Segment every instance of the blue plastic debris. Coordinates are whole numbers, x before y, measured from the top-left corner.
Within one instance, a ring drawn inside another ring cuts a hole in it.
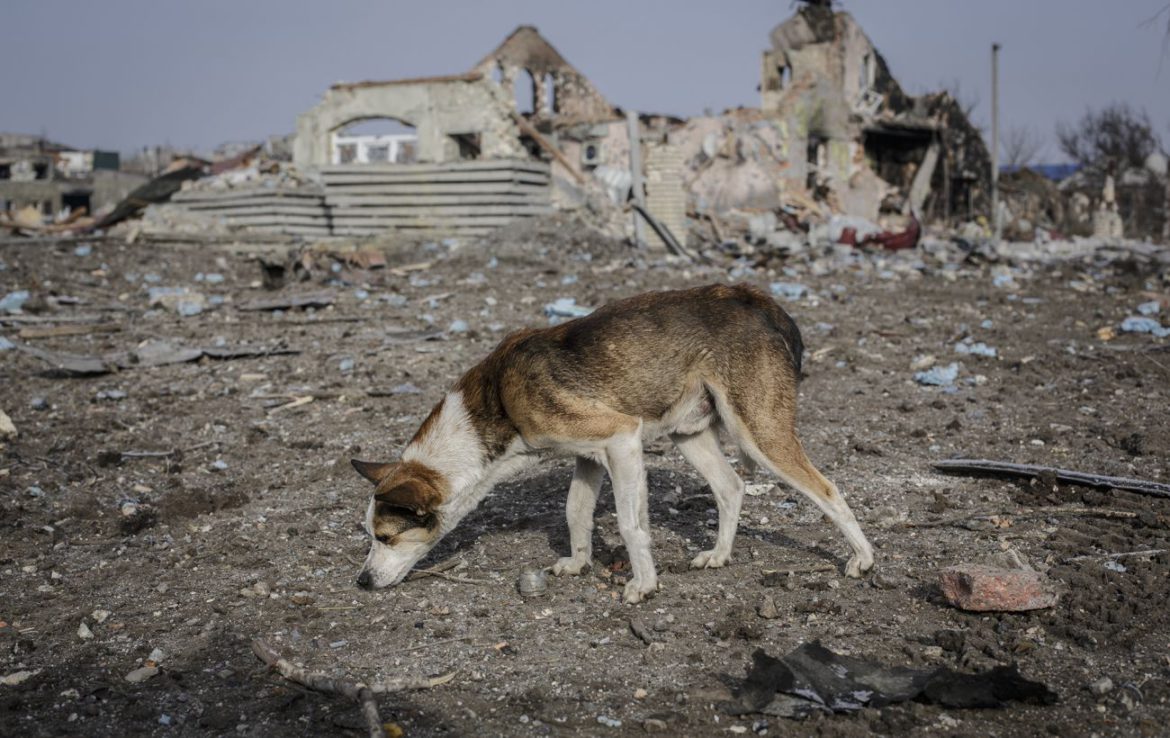
[[[1170,336],[1170,328],[1163,327],[1160,322],[1152,318],[1146,317],[1136,317],[1132,316],[1125,319],[1119,328],[1124,332],[1137,333],[1149,333],[1157,337],[1162,338]]]
[[[576,304],[575,298],[559,298],[552,303],[549,303],[544,306],[544,314],[549,317],[549,323],[555,325],[565,318],[574,318],[586,316],[591,313],[594,309],[584,306],[580,306]]]
[[[15,344],[10,340],[6,337],[0,336],[0,351],[7,351],[15,348]]]
[[[990,319],[984,319],[980,324],[981,329],[991,329],[995,323]]]
[[[0,312],[15,313],[21,312],[22,307],[30,297],[30,293],[26,290],[12,292],[7,294],[4,298],[0,299]]]
[[[772,282],[769,287],[772,295],[791,300],[797,300],[809,292],[808,288],[803,284],[788,282]]]
[[[360,301],[364,301],[368,299],[370,295],[368,291],[364,289],[358,289],[354,291],[354,298]]]
[[[349,357],[342,358],[338,365],[339,372],[346,373],[352,372],[355,366],[355,360]]]
[[[952,363],[944,367],[937,366],[929,369],[915,373],[914,380],[921,385],[932,386],[947,387],[952,386],[958,377],[959,367],[959,363]]]
[[[1144,316],[1150,316],[1158,314],[1161,309],[1161,305],[1158,301],[1155,300],[1143,303],[1137,306],[1137,311]]]
[[[74,250],[74,255],[79,257],[83,257],[88,256],[92,253],[92,244],[79,244]]]
[[[447,329],[447,333],[465,333],[469,331],[469,326],[467,322],[461,319],[454,319],[449,325]]]
[[[969,338],[956,344],[954,348],[956,354],[971,355],[993,358],[997,357],[997,349],[989,346],[983,342],[973,342]]]
[[[993,279],[993,286],[999,288],[1009,287],[1014,286],[1014,280],[1010,274],[998,274]]]
[[[421,394],[422,390],[410,382],[408,382],[392,387],[390,393],[394,395],[411,394]]]

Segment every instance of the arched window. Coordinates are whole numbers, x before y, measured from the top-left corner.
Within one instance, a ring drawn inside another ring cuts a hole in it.
[[[537,97],[535,80],[532,75],[527,69],[523,69],[516,76],[513,83],[513,89],[517,113],[528,115],[536,112],[536,101]]]
[[[417,160],[418,135],[414,127],[394,118],[370,118],[356,121],[335,130],[332,136],[331,164],[361,165],[368,164],[409,163]]]

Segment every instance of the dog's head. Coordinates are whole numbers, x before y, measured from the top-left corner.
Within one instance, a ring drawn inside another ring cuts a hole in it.
[[[371,548],[357,578],[357,585],[366,589],[385,587],[400,582],[417,562],[425,556],[439,540],[439,509],[444,497],[444,481],[438,473],[425,465],[411,461],[383,464],[351,460],[352,466],[376,486],[368,506],[365,521],[365,529],[371,537]]]

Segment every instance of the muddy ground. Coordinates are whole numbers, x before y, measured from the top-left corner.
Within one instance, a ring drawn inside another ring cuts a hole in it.
[[[285,683],[253,658],[248,643],[260,636],[312,669],[373,681],[399,676],[457,674],[443,687],[381,696],[381,715],[409,735],[637,735],[660,719],[670,734],[963,735],[1157,735],[1170,720],[1170,554],[1107,559],[1096,555],[1170,548],[1170,501],[1118,491],[940,475],[930,462],[958,454],[1170,481],[1170,351],[1149,335],[1098,336],[1167,286],[1140,262],[1040,264],[1021,269],[923,259],[799,260],[735,272],[737,280],[801,282],[811,293],[784,303],[803,328],[807,349],[799,431],[812,460],[843,490],[877,549],[877,571],[861,582],[842,578],[846,543],[810,505],[784,486],[747,498],[733,563],[724,570],[690,571],[686,563],[714,540],[715,510],[709,491],[664,441],[648,446],[651,517],[662,591],[636,607],[617,600],[627,570],[610,497],[603,491],[595,537],[598,562],[589,575],[550,580],[547,595],[523,600],[514,587],[521,567],[549,565],[569,550],[563,506],[572,466],[553,462],[501,486],[423,565],[462,560],[449,579],[425,578],[376,593],[353,584],[367,545],[360,523],[369,489],[347,464],[350,457],[391,460],[444,390],[510,329],[547,323],[542,306],[561,296],[589,306],[646,290],[729,280],[728,269],[649,263],[582,233],[553,227],[523,249],[498,237],[487,245],[391,247],[389,267],[431,261],[421,271],[367,270],[320,261],[310,280],[267,291],[258,264],[238,248],[103,241],[75,254],[76,243],[0,246],[0,294],[31,288],[33,322],[0,322],[0,335],[37,348],[91,355],[128,351],[145,341],[296,349],[300,354],[198,361],[84,377],[65,376],[20,350],[0,351],[0,405],[20,432],[0,453],[0,677],[34,672],[18,684],[0,686],[0,733],[7,735],[359,735],[364,725],[354,705]],[[768,716],[729,717],[722,708],[759,647],[777,656],[812,638],[840,651],[893,664],[977,670],[1008,662],[1060,693],[1057,705],[962,711],[914,703],[796,721]],[[1056,608],[1025,614],[969,614],[946,606],[934,582],[942,566],[992,560],[1010,549],[1043,570],[1064,592]],[[184,286],[224,300],[193,317],[148,305],[148,287]],[[910,364],[926,354],[963,365],[954,391],[916,385]],[[334,306],[310,311],[242,311],[249,300],[323,291],[333,294]],[[117,332],[20,339],[29,327],[111,325]],[[953,345],[967,335],[998,349],[998,358],[955,355]],[[125,679],[160,650],[159,673],[136,684]],[[834,570],[766,578],[767,571],[818,564]],[[652,646],[630,633],[635,616],[651,631]],[[1101,695],[1087,688],[1104,676],[1115,686]],[[1101,507],[1133,515],[1106,518],[1085,513]],[[779,617],[756,614],[770,597]]]

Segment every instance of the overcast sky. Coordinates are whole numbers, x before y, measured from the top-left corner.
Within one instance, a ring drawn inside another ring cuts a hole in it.
[[[790,0],[739,0],[721,3],[686,0],[593,0],[435,0],[429,2],[266,0],[105,0],[101,1],[6,0],[0,24],[0,76],[4,81],[0,131],[40,133],[70,145],[127,151],[158,143],[209,150],[220,142],[257,139],[294,130],[296,114],[312,106],[330,83],[454,73],[470,68],[519,24],[533,24],[617,106],[687,116],[741,105],[757,107],[760,54],[768,44],[768,31],[794,11]],[[1002,125],[1035,127],[1049,142],[1047,159],[1059,159],[1052,132],[1056,121],[1076,119],[1087,109],[1119,100],[1148,111],[1163,139],[1170,144],[1170,56],[1162,59],[1167,16],[1144,28],[1140,24],[1170,4],[1167,0],[847,0],[840,5],[855,15],[911,94],[959,83],[964,97],[978,98],[977,123],[990,121],[989,44],[1001,42]]]

